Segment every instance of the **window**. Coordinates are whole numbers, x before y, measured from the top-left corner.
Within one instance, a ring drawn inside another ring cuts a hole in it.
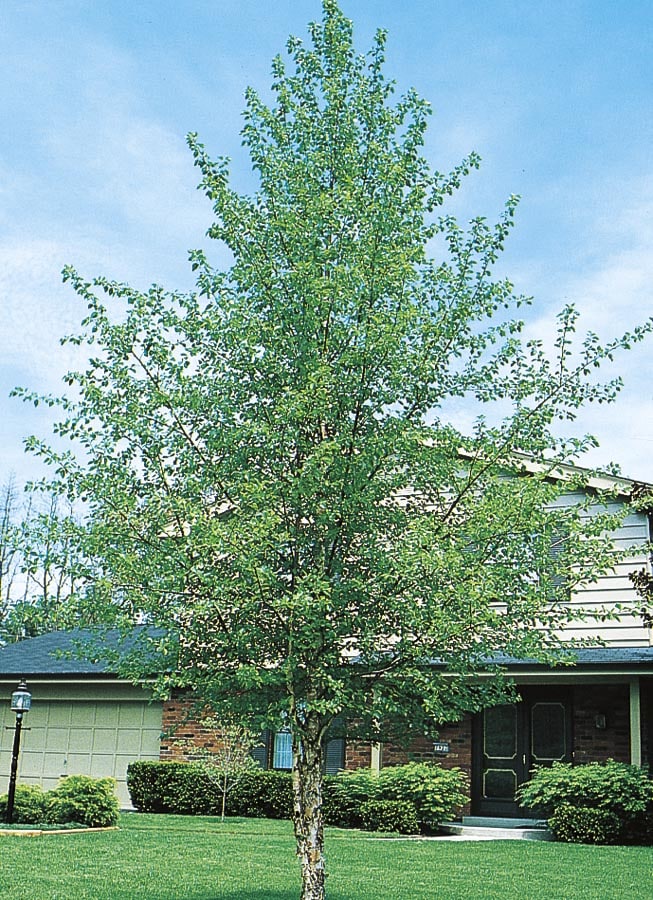
[[[272,769],[286,771],[290,771],[292,767],[292,735],[288,730],[282,729],[276,732],[268,730],[264,731],[261,737],[261,743],[252,751],[252,756],[263,769]],[[324,774],[335,774],[344,769],[345,755],[345,737],[338,737],[327,741],[324,754]]]
[[[292,769],[292,734],[287,730],[278,731],[274,736],[273,750],[272,769],[278,769],[288,770]]]

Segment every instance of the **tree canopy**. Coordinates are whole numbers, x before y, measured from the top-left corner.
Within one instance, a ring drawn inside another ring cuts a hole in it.
[[[99,589],[101,584],[97,570],[91,567],[84,540],[84,527],[75,516],[72,508],[55,493],[28,492],[23,498],[14,479],[10,477],[0,488],[0,644],[16,641],[52,631],[113,621],[115,610],[110,591]]]
[[[518,198],[511,197],[496,225],[478,217],[465,227],[445,212],[446,202],[480,159],[473,153],[448,175],[434,170],[422,154],[430,106],[412,91],[397,99],[383,71],[386,36],[381,30],[365,56],[354,50],[351,25],[333,0],[324,0],[322,21],[310,26],[310,45],[291,37],[287,57],[273,60],[272,104],[247,91],[243,141],[259,183],[255,194],[241,195],[230,186],[227,159],[212,159],[194,134],[188,140],[216,218],[208,234],[229,248],[233,264],[219,272],[202,251],[190,252],[197,290],[178,294],[155,285],[145,292],[103,277],[87,280],[70,267],[63,275],[89,307],[81,333],[67,339],[89,347],[89,368],[71,374],[58,434],[75,442],[81,453],[58,451],[33,438],[30,448],[54,465],[53,488],[85,507],[87,552],[110,578],[116,607],[127,622],[148,621],[164,627],[158,637],[161,689],[186,689],[262,724],[292,727],[296,789],[295,825],[304,866],[304,897],[323,896],[318,770],[324,734],[338,715],[379,736],[399,721],[432,728],[496,698],[498,681],[469,679],[498,652],[543,659],[555,656],[560,628],[569,620],[568,591],[614,563],[613,550],[602,535],[612,515],[584,516],[582,509],[557,502],[577,481],[571,468],[561,481],[559,467],[578,461],[593,439],[560,437],[560,422],[571,422],[584,403],[613,401],[621,382],[595,380],[594,370],[652,329],[649,323],[604,344],[593,334],[576,341],[577,314],[571,306],[561,311],[554,345],[523,339],[520,312],[530,302],[493,271],[513,223]],[[446,408],[455,397],[478,414],[468,435],[447,422]]]

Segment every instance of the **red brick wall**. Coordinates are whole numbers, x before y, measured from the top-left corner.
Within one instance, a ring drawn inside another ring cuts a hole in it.
[[[173,760],[188,760],[189,754],[177,743],[192,739],[197,747],[209,750],[215,746],[215,736],[210,730],[203,727],[198,720],[202,718],[204,714],[198,713],[197,706],[193,701],[181,699],[171,699],[163,703],[162,729],[163,735],[160,748],[160,759],[168,761]],[[207,710],[205,714],[208,715],[211,711]]]
[[[630,762],[629,685],[604,685],[576,685],[573,694],[574,707],[573,732],[575,763],[603,761],[609,758],[625,762]],[[471,776],[472,758],[472,718],[468,715],[461,723],[441,727],[436,739],[450,743],[450,753],[443,755],[433,753],[433,737],[419,737],[405,749],[386,743],[382,750],[382,766],[403,764],[409,761],[435,761],[447,768],[458,766]],[[184,749],[174,743],[192,738],[200,746],[210,749],[213,736],[199,724],[196,706],[190,700],[172,699],[163,704],[163,738],[161,744],[160,759],[165,760],[185,759]],[[642,725],[644,741],[644,763],[648,762],[649,744],[653,743],[653,734],[649,735],[649,719],[653,718],[653,680],[642,679]],[[371,767],[371,746],[369,742],[348,742],[345,752],[345,769],[351,769]],[[596,729],[596,715],[606,715],[606,729]],[[646,714],[650,706],[652,715]]]
[[[371,768],[371,743],[360,741],[358,742],[346,743],[345,750],[345,769]]]
[[[441,727],[438,732],[437,737],[431,736],[422,736],[417,738],[406,748],[400,748],[390,744],[384,745],[382,753],[382,766],[400,765],[412,761],[433,761],[445,768],[459,767],[471,776],[472,754],[472,719],[469,714],[461,722]],[[434,752],[433,745],[435,740],[442,742],[448,742],[450,746],[450,752],[444,755]]]
[[[574,760],[575,764],[611,759],[628,763],[630,758],[629,685],[604,685],[579,685],[574,688],[573,703],[573,734]],[[606,729],[596,728],[596,717],[600,715],[605,715]]]
[[[436,736],[418,736],[407,746],[400,746],[389,743],[382,744],[381,763],[382,767],[406,764],[410,761],[434,761],[446,768],[461,767],[469,776],[471,772],[472,748],[472,716],[468,716],[459,723],[441,727]],[[369,768],[371,764],[371,743],[363,741],[347,743],[345,753],[345,769]],[[444,755],[434,752],[433,745],[436,740],[450,743],[450,752]]]

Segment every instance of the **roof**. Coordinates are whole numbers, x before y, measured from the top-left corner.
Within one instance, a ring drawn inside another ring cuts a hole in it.
[[[76,676],[92,676],[117,677],[115,658],[119,651],[132,649],[137,641],[136,635],[126,639],[117,629],[102,632],[101,643],[111,656],[111,662],[98,659],[98,636],[92,630],[76,629],[68,632],[59,631],[0,647],[0,679],[7,676],[16,677],[51,676],[67,677]],[[581,648],[573,651],[575,660],[572,665],[563,664],[554,668],[557,673],[582,670],[589,673],[594,669],[612,669],[616,670],[646,668],[653,671],[653,647],[621,647],[607,646],[596,648]],[[543,672],[550,671],[551,667],[545,663],[532,659],[523,659],[498,655],[487,662],[505,667],[508,672],[516,675],[525,669]],[[83,656],[83,643],[88,644],[88,659]],[[147,629],[150,636],[156,630]]]
[[[525,474],[541,474],[552,480],[564,482],[581,477],[587,490],[615,492],[630,501],[647,499],[648,503],[644,503],[644,508],[650,508],[653,501],[653,483],[627,477],[607,470],[593,469],[569,463],[553,463],[555,461],[537,460],[525,453],[514,451],[509,454],[512,463]],[[461,458],[476,459],[475,454],[461,447],[458,451]]]
[[[12,643],[0,648],[0,678],[7,676],[18,677],[47,676],[94,676],[117,677],[117,659],[141,647],[138,639],[156,633],[156,629],[147,629],[148,635],[143,634],[144,629],[142,625],[134,629],[131,635],[125,636],[119,629],[107,629],[100,632],[89,629],[76,629],[69,631],[58,631]],[[104,650],[108,659],[100,659]],[[143,644],[142,655],[147,652]]]
[[[590,670],[594,667],[622,667],[653,666],[653,646],[645,647],[627,647],[605,646],[593,648],[570,648],[573,655],[572,668]],[[532,659],[522,659],[506,656],[498,656],[491,659],[493,664],[504,666],[510,670],[517,670],[524,667],[532,668],[551,669],[549,665],[540,661]],[[568,664],[563,663],[555,668],[570,668]]]
[[[106,663],[80,657],[80,643],[89,639],[90,633],[80,629],[68,632],[58,631],[10,644],[0,649],[0,678],[4,675],[22,676],[49,675],[81,675],[114,674],[106,670]]]

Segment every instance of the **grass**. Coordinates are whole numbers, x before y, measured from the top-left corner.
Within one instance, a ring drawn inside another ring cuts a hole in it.
[[[264,820],[228,819],[224,824],[215,818],[127,814],[122,816],[120,831],[64,835],[46,835],[34,838],[0,837],[0,895],[21,900],[297,900],[299,878],[290,823]],[[653,850],[639,847],[595,847],[522,841],[470,842],[386,840],[367,833],[328,829],[328,900],[572,900],[650,900],[653,877]]]

